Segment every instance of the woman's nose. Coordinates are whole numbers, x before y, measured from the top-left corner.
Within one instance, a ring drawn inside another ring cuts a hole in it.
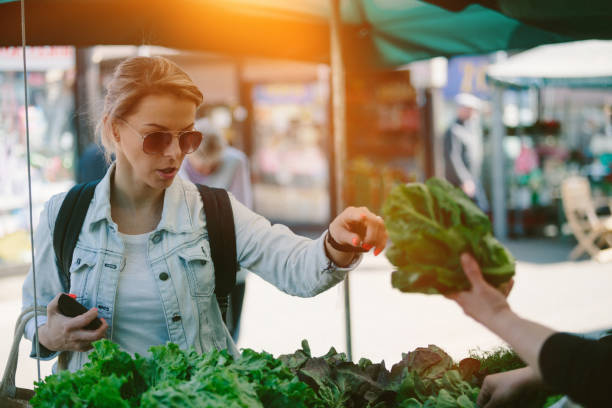
[[[180,146],[179,137],[173,137],[171,143],[167,147],[163,153],[167,156],[171,156],[175,157],[181,155],[182,151]]]

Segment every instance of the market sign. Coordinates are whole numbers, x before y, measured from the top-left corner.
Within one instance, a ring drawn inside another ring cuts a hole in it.
[[[490,91],[486,81],[487,68],[490,64],[490,58],[487,56],[459,56],[450,59],[448,65],[448,79],[446,87],[442,90],[446,99],[451,100],[459,93],[467,93],[472,94],[482,99],[490,99]]]
[[[37,46],[35,47],[26,47],[26,61],[28,71],[45,71],[53,69],[65,70],[75,67],[75,52],[74,47],[64,46]],[[0,47],[0,71],[23,71],[23,55],[21,47]]]

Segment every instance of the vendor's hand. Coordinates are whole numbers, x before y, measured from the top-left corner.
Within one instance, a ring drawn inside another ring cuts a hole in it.
[[[77,351],[81,352],[90,350],[92,342],[103,338],[108,327],[107,322],[102,318],[102,324],[97,330],[87,330],[83,328],[97,317],[98,313],[97,309],[93,308],[83,314],[73,318],[68,317],[61,314],[58,307],[58,301],[61,294],[59,294],[47,305],[47,322],[38,328],[39,342],[48,349],[52,351]]]
[[[519,399],[527,393],[540,387],[543,387],[542,381],[536,372],[530,367],[519,368],[511,371],[490,375],[485,378],[478,397],[477,402],[478,406],[482,408],[490,408],[512,406],[518,406]]]
[[[461,255],[461,261],[463,269],[471,285],[470,290],[444,295],[448,298],[456,301],[467,315],[473,318],[486,326],[490,320],[500,313],[511,310],[510,309],[506,299],[514,283],[512,279],[496,289],[487,282],[483,277],[479,266],[475,259],[469,254],[465,253]]]
[[[348,207],[333,220],[329,227],[328,232],[335,241],[340,244],[363,248],[368,251],[374,247],[374,255],[378,255],[385,248],[388,238],[383,219],[370,211],[365,207]],[[339,265],[345,264],[353,259],[353,253],[337,251],[326,241],[325,245],[328,252],[335,262]]]

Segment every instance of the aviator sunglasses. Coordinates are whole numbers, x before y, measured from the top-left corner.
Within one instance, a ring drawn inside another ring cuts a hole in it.
[[[153,154],[151,155],[162,154],[170,145],[174,137],[174,133],[178,135],[179,143],[180,148],[183,154],[193,153],[200,145],[203,136],[201,132],[193,130],[183,131],[172,131],[166,130],[152,131],[145,134],[142,134],[137,130],[128,122],[121,118],[117,118],[128,126],[131,130],[142,138],[143,144],[143,151],[147,154]]]

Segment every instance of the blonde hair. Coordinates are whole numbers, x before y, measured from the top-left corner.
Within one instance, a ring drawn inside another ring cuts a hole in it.
[[[126,116],[133,110],[143,97],[153,94],[170,94],[182,98],[186,98],[193,101],[197,107],[203,102],[203,96],[191,79],[177,64],[163,57],[156,56],[152,57],[132,57],[121,62],[116,68],[107,89],[102,117],[97,126],[97,130],[100,134],[101,143],[105,149],[106,161],[111,162],[111,156],[115,151],[112,135],[112,118],[121,118]]]

